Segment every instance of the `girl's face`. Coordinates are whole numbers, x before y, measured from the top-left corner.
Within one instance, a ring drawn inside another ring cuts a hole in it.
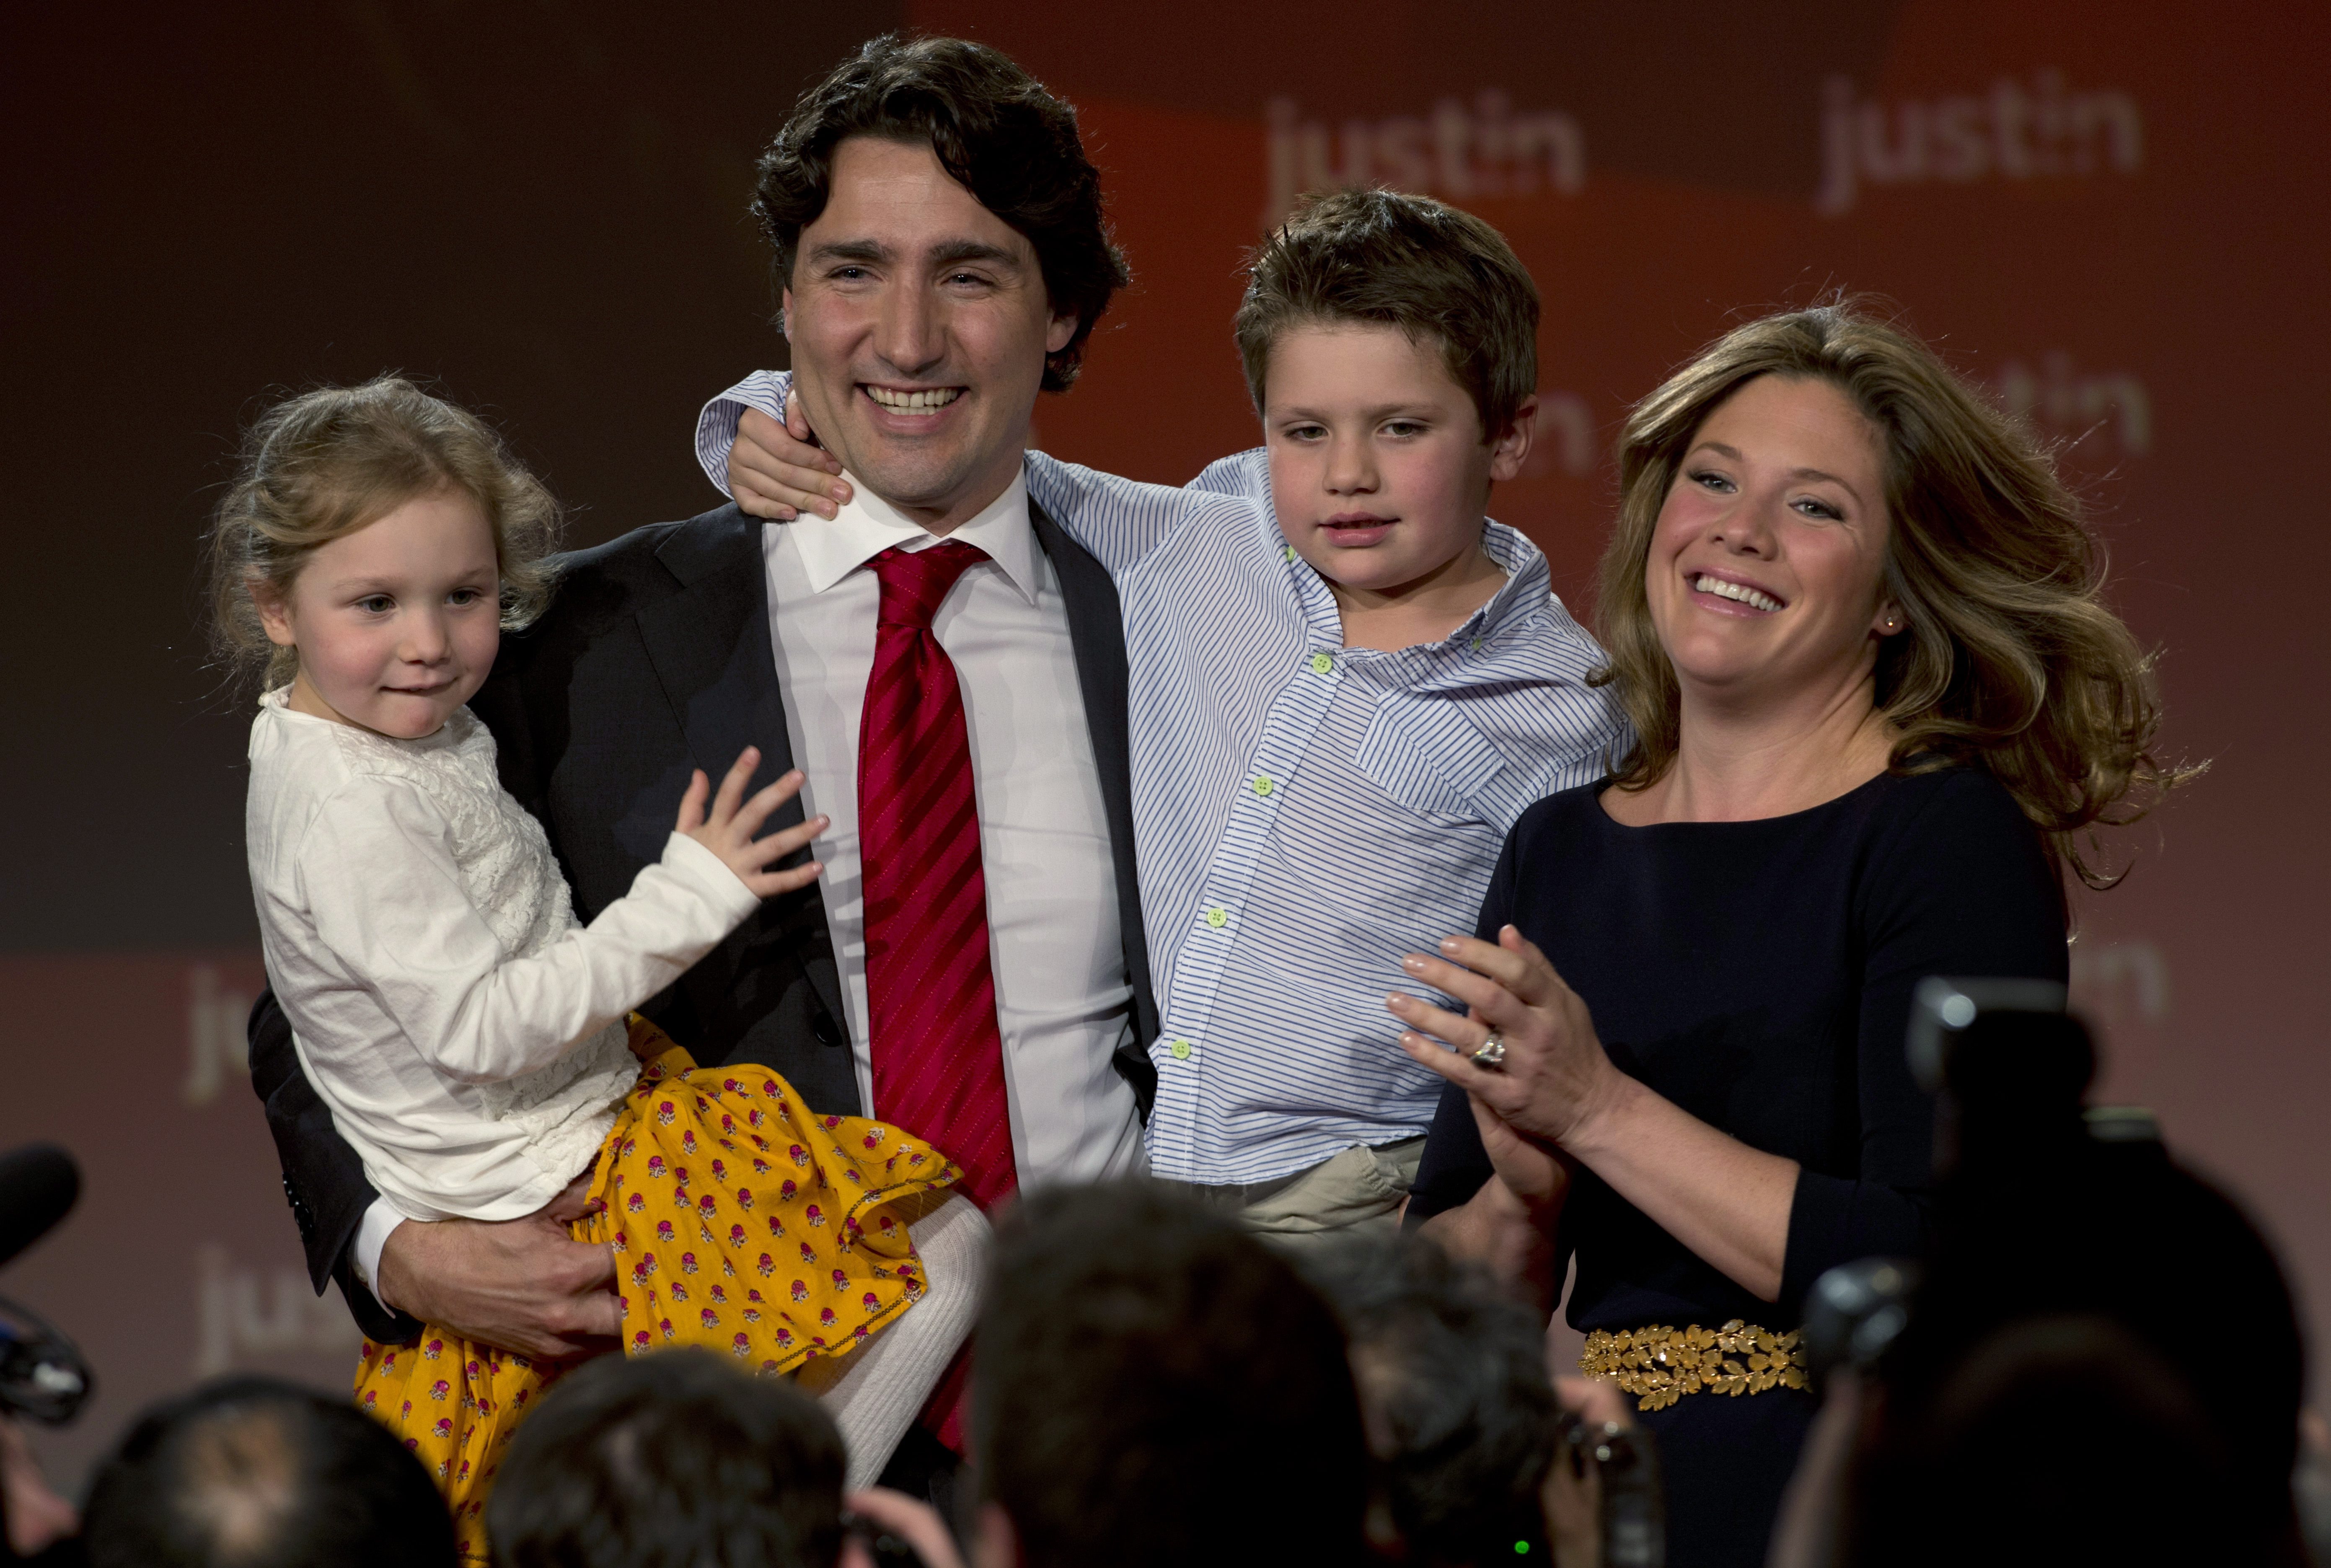
[[[474,499],[450,489],[406,503],[372,524],[320,546],[309,556],[286,594],[259,594],[262,620],[272,642],[297,648],[300,666],[289,705],[304,713],[408,740],[434,733],[481,685],[499,651],[499,573],[491,528]]]
[[[1841,391],[1824,381],[1765,375],[1743,385],[1707,416],[1676,475],[1660,514],[1646,569],[1646,587],[1653,625],[1686,690],[1731,702],[1787,699],[1828,685],[1849,689],[1870,674],[1879,639],[1898,628],[1898,610],[1884,594],[1882,575],[1888,527],[1881,434]]]

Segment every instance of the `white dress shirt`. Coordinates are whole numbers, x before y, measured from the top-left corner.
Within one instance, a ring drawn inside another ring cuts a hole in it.
[[[1133,1022],[1108,829],[1061,594],[1031,524],[1024,480],[1018,478],[1000,498],[950,535],[990,557],[966,570],[935,613],[932,631],[955,664],[966,709],[987,897],[990,943],[1015,1164],[1022,1186],[1098,1179],[1141,1166],[1141,1131],[1136,1098],[1110,1060]],[[804,774],[804,810],[832,819],[814,847],[862,1098],[878,1119],[885,1109],[872,1096],[857,798],[860,722],[875,651],[880,584],[868,562],[887,547],[919,550],[940,541],[853,480],[857,497],[831,522],[814,516],[764,527],[775,660],[794,759]],[[928,1129],[943,1150],[944,1130]]]

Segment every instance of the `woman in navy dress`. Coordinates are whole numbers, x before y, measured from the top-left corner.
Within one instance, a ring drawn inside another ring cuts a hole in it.
[[[1778,1498],[1813,1410],[1792,1335],[1810,1282],[1839,1262],[1920,1251],[1930,1222],[1932,1109],[1903,1058],[1911,989],[1927,975],[2066,977],[2065,870],[2101,884],[2073,840],[2174,781],[2149,755],[2158,712],[2143,653],[2100,598],[2101,562],[2043,451],[1907,334],[1841,307],[1770,317],[1732,331],[1638,406],[1622,438],[1622,511],[1602,571],[1602,633],[1638,739],[1609,779],[1542,801],[1510,834],[1475,935],[1404,961],[1411,981],[1463,1003],[1464,1015],[1407,994],[1391,999],[1408,1053],[1450,1079],[1411,1202],[1411,1223],[1552,1296],[1575,1259],[1569,1321],[1589,1335],[1584,1368],[1634,1392],[1665,1459],[1673,1568],[1762,1563]]]

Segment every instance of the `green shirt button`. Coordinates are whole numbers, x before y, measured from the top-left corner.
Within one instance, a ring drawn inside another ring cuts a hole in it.
[[[1175,1040],[1170,1047],[1171,1055],[1177,1060],[1186,1060],[1192,1053],[1192,1047],[1186,1040]]]
[[[1254,794],[1260,797],[1268,797],[1274,792],[1275,784],[1269,775],[1258,775],[1254,780],[1251,786]]]
[[[1333,660],[1329,655],[1323,653],[1314,653],[1310,658],[1309,664],[1313,673],[1325,675],[1333,670]]]
[[[1296,556],[1296,552],[1291,544],[1283,546],[1283,559],[1287,562],[1291,564]]]
[[[1226,909],[1218,907],[1208,909],[1204,915],[1204,919],[1209,927],[1221,928],[1228,923],[1229,915]]]

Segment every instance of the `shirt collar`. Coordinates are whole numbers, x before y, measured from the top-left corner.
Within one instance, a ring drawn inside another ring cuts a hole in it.
[[[1338,656],[1348,675],[1378,688],[1423,692],[1464,689],[1537,664],[1551,645],[1544,635],[1549,613],[1556,622],[1570,623],[1552,593],[1549,565],[1532,541],[1514,528],[1490,521],[1486,523],[1480,547],[1505,574],[1507,579],[1487,601],[1442,641],[1396,651],[1344,650]],[[1264,524],[1270,546],[1283,557],[1318,651],[1342,649],[1342,627],[1330,588],[1285,541],[1272,520]]]
[[[1526,536],[1503,524],[1486,522],[1481,548],[1507,575],[1507,581],[1450,640],[1493,636],[1510,624],[1545,607],[1551,594],[1550,568],[1544,556]]]
[[[878,496],[853,476],[848,476],[855,494],[831,522],[809,513],[788,524],[768,525],[788,528],[812,592],[823,594],[885,549],[896,546],[917,552],[942,540]],[[1023,467],[1003,493],[970,519],[945,537],[977,546],[997,565],[1017,590],[1032,603],[1036,597],[1035,548]]]
[[[1401,651],[1413,653],[1434,650],[1473,649],[1546,606],[1552,597],[1550,569],[1541,551],[1521,532],[1492,520],[1486,521],[1480,547],[1507,576],[1493,594],[1442,641]],[[1327,584],[1287,543],[1273,517],[1265,516],[1259,531],[1270,549],[1281,556],[1295,584],[1315,641],[1327,647],[1342,645],[1341,618]],[[1356,649],[1355,655],[1378,651]]]

